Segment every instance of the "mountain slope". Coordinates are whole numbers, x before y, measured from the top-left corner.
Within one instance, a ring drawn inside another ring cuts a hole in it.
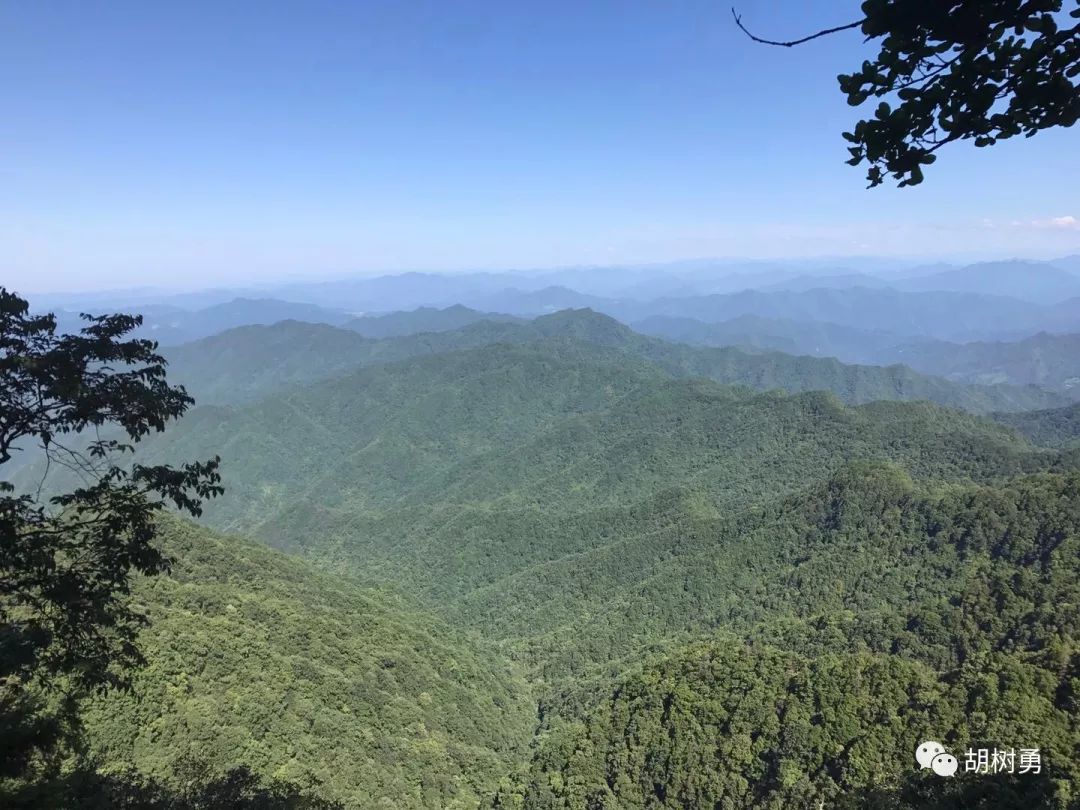
[[[393,312],[380,315],[370,315],[352,319],[342,324],[343,328],[354,331],[366,337],[378,339],[392,337],[398,337],[428,332],[442,332],[457,329],[479,321],[500,321],[513,322],[521,320],[513,316],[489,312],[482,312],[458,305],[442,309],[423,307],[410,311]]]
[[[901,795],[942,784],[909,779],[912,744],[932,733],[947,744],[1040,745],[1048,760],[1043,780],[995,780],[986,807],[1064,806],[1076,783],[1079,570],[1080,486],[1075,457],[1032,447],[1012,430],[981,417],[921,401],[846,405],[829,392],[762,393],[701,378],[834,389],[851,402],[924,393],[997,404],[1010,389],[971,389],[898,369],[873,369],[814,359],[680,346],[644,337],[595,312],[565,312],[524,324],[479,322],[451,332],[380,340],[302,323],[240,330],[198,344],[217,348],[205,386],[233,377],[256,391],[274,385],[271,360],[306,339],[283,368],[333,377],[236,405],[200,407],[139,447],[141,461],[176,461],[221,453],[227,494],[207,506],[205,520],[307,558],[303,561],[177,523],[166,540],[178,563],[171,578],[140,582],[137,598],[154,621],[144,640],[151,663],[130,695],[112,695],[88,714],[92,749],[106,765],[133,765],[166,781],[188,754],[303,781],[309,775],[352,807],[661,807],[934,806]],[[342,342],[315,370],[304,368],[330,340]],[[978,804],[949,793],[937,806]],[[193,354],[186,369],[198,381],[201,360]]]
[[[957,381],[974,384],[991,384],[1036,385],[1072,398],[1080,398],[1080,334],[1050,334],[1042,332],[1029,338],[1015,342],[981,342],[958,344],[935,341],[902,344],[879,354],[881,361],[903,363],[919,371]]]
[[[1011,414],[994,414],[996,421],[1013,428],[1026,437],[1034,444],[1039,446],[1061,448],[1080,448],[1080,403],[1060,408]]]
[[[535,321],[523,328],[539,335],[569,337],[620,350],[637,357],[645,358],[676,377],[703,377],[727,384],[743,385],[760,390],[780,389],[791,392],[822,390],[833,393],[846,403],[857,404],[880,400],[930,400],[944,405],[980,412],[995,409],[994,402],[1006,402],[999,410],[1026,410],[1048,401],[1058,405],[1056,396],[1035,389],[1005,386],[957,386],[942,380],[924,376],[902,366],[881,367],[844,364],[830,358],[797,357],[780,353],[750,353],[734,348],[694,348],[639,335],[613,319],[590,311],[566,310]]]
[[[758,517],[756,526],[706,545],[676,579],[676,599],[698,606],[704,622],[719,629],[710,640],[652,654],[621,675],[552,694],[545,704],[530,766],[500,792],[493,805],[532,808],[790,807],[993,808],[1068,807],[1080,770],[1074,754],[1079,737],[1076,644],[1080,634],[1080,475],[1046,475],[1013,481],[1001,487],[916,487],[894,468],[850,467],[827,484]],[[1040,747],[1043,766],[1038,774],[961,775],[950,781],[912,771],[912,750],[924,739],[940,740],[962,760],[965,748]],[[637,603],[610,605],[610,616],[629,616],[642,609],[655,637],[664,639],[667,605],[641,596]],[[587,617],[603,628],[605,616]]]
[[[548,343],[457,352],[378,367],[240,408],[197,408],[167,435],[146,441],[142,459],[156,461],[220,454],[229,495],[208,505],[206,519],[220,527],[250,532],[272,545],[309,556],[328,568],[351,571],[371,583],[390,581],[496,638],[526,640],[554,631],[578,614],[595,613],[622,589],[636,585],[685,542],[687,535],[717,516],[793,493],[853,458],[894,461],[920,477],[980,479],[1041,469],[1054,457],[1034,450],[1010,431],[976,417],[922,403],[879,403],[848,409],[828,394],[757,394],[700,380],[672,380],[652,365],[612,349],[552,338]]]
[[[748,314],[717,323],[708,323],[688,318],[654,316],[630,325],[637,331],[644,334],[693,345],[719,347],[725,346],[750,347],[796,355],[809,355],[819,357],[834,357],[844,362],[883,365],[879,358],[882,352],[910,339],[891,333],[851,328],[829,323],[771,319]]]
[[[287,320],[270,325],[253,325],[240,327],[190,343],[164,349],[170,381],[183,385],[198,403],[217,404],[251,401],[283,388],[315,382],[355,368],[372,349],[373,341],[351,331],[327,325]]]
[[[302,783],[313,777],[324,795],[350,807],[474,808],[510,767],[531,724],[532,705],[524,685],[502,661],[467,642],[440,621],[420,615],[386,597],[310,569],[304,563],[234,537],[219,537],[189,524],[169,522],[163,548],[177,560],[170,575],[140,581],[133,594],[152,620],[139,639],[150,664],[136,675],[133,691],[97,699],[86,715],[92,752],[109,768],[129,766],[168,782],[181,762],[194,757],[218,769],[244,762],[257,772]]]
[[[677,377],[704,377],[725,383],[745,385],[762,390],[778,388],[790,391],[828,390],[850,404],[882,399],[929,400],[945,405],[980,412],[1045,408],[1063,404],[1062,399],[1032,387],[962,385],[919,374],[899,365],[887,368],[847,365],[832,359],[790,356],[778,353],[750,353],[733,348],[690,347],[640,335],[611,318],[588,310],[566,310],[525,323],[479,321],[457,330],[372,341],[329,331],[324,327],[290,323],[236,330],[169,351],[170,373],[204,403],[245,402],[283,389],[290,383],[314,382],[352,368],[463,349],[501,344],[534,344],[550,339],[575,341],[624,354],[633,363],[643,359]]]

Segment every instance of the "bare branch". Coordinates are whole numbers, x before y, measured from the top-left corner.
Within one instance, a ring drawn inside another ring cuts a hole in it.
[[[731,11],[736,24],[750,39],[757,43],[788,48],[803,44],[812,40],[839,32],[856,28],[862,26],[865,20],[863,19],[847,24],[819,31],[811,35],[796,40],[786,41],[776,41],[760,38],[750,32],[743,24],[739,15],[733,6]]]

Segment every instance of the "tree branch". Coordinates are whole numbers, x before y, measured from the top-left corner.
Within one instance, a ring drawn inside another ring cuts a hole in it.
[[[856,28],[861,26],[865,20],[863,19],[847,24],[819,31],[811,35],[796,40],[786,41],[776,41],[760,38],[753,34],[742,24],[740,16],[732,6],[731,11],[736,24],[750,39],[757,43],[788,48],[803,44],[812,40],[839,32]]]

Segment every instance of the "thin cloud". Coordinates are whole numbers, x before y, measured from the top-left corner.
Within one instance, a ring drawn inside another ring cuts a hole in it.
[[[1064,215],[1066,216],[1053,217],[1046,219],[1034,220],[1030,223],[1033,227],[1042,229],[1065,230],[1080,230],[1080,219],[1072,215]]]

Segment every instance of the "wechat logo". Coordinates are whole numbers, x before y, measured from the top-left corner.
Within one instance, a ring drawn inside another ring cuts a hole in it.
[[[915,752],[916,761],[922,769],[931,769],[937,776],[952,777],[958,769],[958,762],[955,756],[947,752],[943,745],[934,741],[926,741],[919,745]]]

